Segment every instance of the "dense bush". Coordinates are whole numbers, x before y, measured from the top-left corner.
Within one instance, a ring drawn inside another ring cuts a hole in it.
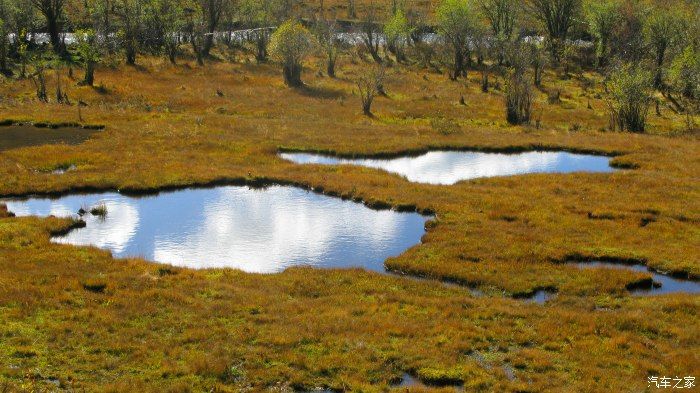
[[[640,133],[645,131],[647,114],[652,100],[652,77],[651,73],[635,65],[624,65],[615,70],[610,76],[607,86],[608,92],[607,102],[610,115],[610,125],[613,130],[616,128],[622,131],[636,132]]]

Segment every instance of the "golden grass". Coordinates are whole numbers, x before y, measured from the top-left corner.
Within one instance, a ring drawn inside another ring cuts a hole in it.
[[[106,125],[106,129],[83,145],[34,147],[0,152],[0,195],[115,189],[137,191],[200,184],[266,181],[298,184],[380,205],[409,206],[438,214],[421,245],[386,263],[392,269],[480,286],[490,297],[474,298],[464,289],[353,270],[333,271],[293,269],[278,275],[261,276],[226,270],[202,271],[168,268],[138,260],[114,260],[102,250],[49,244],[48,235],[71,224],[61,219],[3,218],[0,222],[0,365],[0,376],[14,389],[38,374],[37,385],[52,376],[90,390],[208,390],[331,388],[377,391],[406,371],[428,380],[464,380],[468,390],[514,391],[567,390],[580,391],[643,390],[647,375],[698,375],[698,296],[681,295],[641,298],[627,296],[624,287],[649,275],[619,271],[580,270],[560,263],[569,258],[611,258],[641,261],[655,268],[700,276],[700,186],[700,144],[694,135],[676,136],[684,120],[665,109],[662,117],[650,116],[652,136],[600,132],[607,124],[603,101],[595,98],[600,86],[584,91],[576,78],[562,81],[549,73],[546,88],[562,87],[562,104],[547,105],[545,92],[538,93],[536,116],[540,116],[541,129],[505,125],[501,92],[480,93],[478,81],[450,83],[445,75],[412,68],[390,68],[386,85],[390,97],[377,100],[373,120],[362,116],[352,81],[363,65],[346,58],[337,81],[306,73],[307,89],[287,90],[276,67],[269,65],[212,63],[203,68],[164,65],[160,60],[148,59],[141,68],[101,69],[96,76],[107,92],[69,86],[69,97],[89,103],[81,112],[85,123]],[[279,147],[353,154],[383,154],[440,147],[513,151],[540,147],[616,154],[615,165],[637,168],[610,174],[534,175],[466,181],[450,187],[413,184],[393,174],[352,166],[299,166],[276,157]],[[29,83],[15,82],[1,86],[0,118],[57,122],[77,121],[77,107],[33,102]],[[545,306],[531,305],[499,295],[522,295],[544,287],[558,289],[558,296]],[[437,117],[458,123],[459,131],[446,134],[431,127]],[[39,170],[73,163],[78,168],[58,177]],[[515,367],[517,380],[509,381],[501,366]]]

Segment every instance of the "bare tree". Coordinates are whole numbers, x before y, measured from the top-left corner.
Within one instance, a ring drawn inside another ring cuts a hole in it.
[[[380,45],[382,32],[382,28],[377,16],[377,8],[373,5],[367,6],[367,8],[360,27],[361,29],[361,38],[365,47],[375,62],[380,64],[384,61],[379,54]]]
[[[339,41],[337,37],[338,28],[336,21],[321,19],[316,22],[314,32],[318,41],[326,61],[326,68],[328,76],[334,78],[337,59],[340,52]]]
[[[61,33],[64,16],[64,12],[65,0],[32,0],[33,4],[40,13],[45,17],[47,25],[46,27],[52,45],[55,51],[58,52],[62,51]]]

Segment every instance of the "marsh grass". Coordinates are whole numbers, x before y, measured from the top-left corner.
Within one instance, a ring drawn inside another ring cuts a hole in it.
[[[700,142],[692,135],[666,136],[686,125],[682,114],[647,118],[647,127],[659,135],[596,132],[609,121],[599,83],[589,89],[592,110],[576,80],[557,81],[554,73],[545,73],[543,84],[568,91],[565,105],[546,106],[547,94],[533,89],[533,100],[542,110],[539,130],[505,123],[502,91],[481,92],[478,74],[459,87],[441,75],[410,67],[391,68],[383,82],[391,98],[377,97],[372,107],[373,119],[363,115],[353,82],[367,65],[341,61],[337,79],[304,76],[311,93],[287,89],[274,65],[212,63],[204,67],[171,66],[145,57],[142,69],[98,69],[96,79],[111,89],[104,96],[89,88],[66,85],[67,93],[90,104],[83,121],[108,128],[78,146],[37,146],[0,152],[0,196],[106,190],[140,193],[195,185],[284,183],[311,187],[332,195],[374,204],[436,213],[421,244],[385,263],[392,270],[479,287],[487,296],[475,299],[467,289],[354,270],[292,269],[277,275],[258,275],[226,270],[198,271],[165,267],[137,259],[115,260],[103,249],[52,244],[49,237],[80,223],[57,218],[12,218],[0,207],[0,360],[0,380],[21,387],[28,369],[72,380],[87,391],[242,390],[331,388],[381,392],[406,371],[426,380],[461,380],[467,390],[510,391],[572,390],[644,390],[647,375],[692,375],[700,361],[697,348],[698,298],[684,295],[634,298],[624,288],[649,276],[641,272],[582,270],[560,263],[570,257],[644,260],[651,268],[699,277],[697,238],[700,210],[689,201],[700,200],[696,177],[700,169]],[[436,148],[455,148],[505,152],[556,149],[612,155],[614,165],[629,169],[610,174],[545,174],[471,180],[448,187],[409,183],[399,176],[352,166],[301,166],[280,160],[278,147],[345,154],[393,155]],[[75,108],[34,102],[29,81],[3,84],[1,94],[21,98],[0,104],[1,118],[76,122]],[[542,306],[510,298],[541,288],[557,289],[557,296]],[[480,350],[494,365],[513,364],[516,379],[484,367],[464,354]],[[80,170],[50,177],[35,170],[60,162],[81,162]],[[445,133],[430,125],[436,118],[459,124],[463,132]],[[340,93],[347,103],[314,92],[313,87]],[[82,283],[106,284],[102,294],[85,289]],[[16,350],[37,353],[31,358],[12,358]],[[571,124],[581,124],[579,132],[569,132]],[[213,93],[226,85],[224,98]]]

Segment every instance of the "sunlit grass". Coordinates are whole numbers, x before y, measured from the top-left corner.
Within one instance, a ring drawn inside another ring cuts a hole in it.
[[[280,182],[300,184],[369,203],[416,208],[437,213],[422,244],[386,262],[391,269],[478,286],[488,297],[474,298],[465,289],[364,272],[293,269],[278,275],[262,276],[227,270],[195,271],[166,267],[135,259],[115,261],[103,250],[49,244],[49,236],[75,224],[56,218],[4,218],[0,219],[0,389],[6,379],[13,386],[31,382],[46,387],[51,377],[91,390],[205,390],[345,388],[378,392],[406,372],[430,382],[464,381],[469,390],[509,391],[568,390],[643,390],[647,375],[692,375],[697,365],[698,297],[679,295],[644,298],[630,297],[624,287],[649,275],[624,271],[580,270],[562,263],[571,258],[636,260],[658,269],[700,275],[700,241],[697,175],[700,171],[700,146],[695,135],[679,135],[684,120],[668,111],[650,118],[652,136],[602,132],[607,126],[605,103],[593,91],[584,92],[579,79],[559,80],[553,72],[546,75],[545,89],[562,88],[561,103],[547,104],[547,91],[538,92],[534,114],[541,126],[506,126],[501,90],[481,93],[478,74],[472,73],[468,82],[449,82],[447,76],[420,69],[392,68],[385,83],[389,98],[376,99],[373,120],[362,115],[353,80],[364,68],[345,58],[336,80],[315,76],[315,68],[304,73],[307,89],[287,90],[275,65],[211,63],[203,68],[166,65],[161,59],[146,59],[140,68],[99,69],[95,76],[103,91],[69,85],[67,94],[88,104],[82,111],[83,122],[107,127],[83,145],[23,148],[0,153],[0,195],[115,189],[135,191],[213,183]],[[615,166],[637,168],[609,174],[534,175],[465,181],[453,186],[414,185],[398,176],[366,168],[346,166],[299,166],[280,159],[275,153],[281,147],[348,154],[384,154],[440,147],[509,151],[544,148],[613,154]],[[0,118],[48,122],[77,122],[77,107],[33,102],[29,81],[3,84]],[[558,295],[544,307],[509,298],[531,293],[537,288],[557,288]],[[77,163],[77,168],[59,176],[46,172],[64,163]],[[517,379],[510,381],[502,367],[513,367]],[[474,351],[484,354],[486,365],[474,359]]]

